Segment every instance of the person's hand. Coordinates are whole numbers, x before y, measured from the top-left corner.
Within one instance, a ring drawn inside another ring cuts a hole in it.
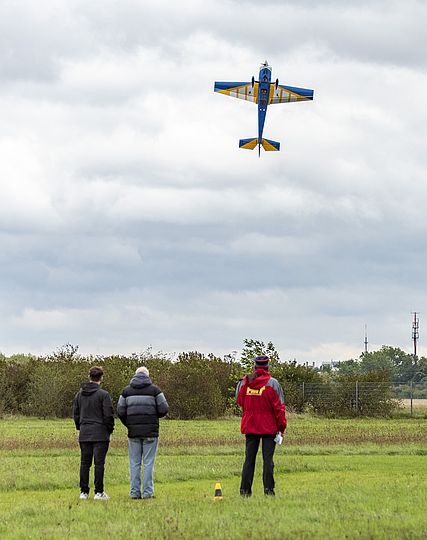
[[[280,432],[279,431],[276,435],[275,440],[274,438],[275,443],[280,445],[282,443],[283,439],[282,433]]]

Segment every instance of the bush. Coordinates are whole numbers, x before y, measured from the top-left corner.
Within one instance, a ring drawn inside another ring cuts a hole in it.
[[[34,362],[30,356],[23,359],[9,361],[3,357],[0,360],[0,415],[7,413],[22,413],[28,398],[29,384]]]
[[[229,357],[224,360],[214,356],[193,352],[180,354],[175,362],[160,356],[155,356],[149,351],[129,356],[83,357],[77,354],[78,348],[68,344],[48,357],[16,356],[8,359],[0,355],[0,414],[19,413],[45,417],[49,416],[66,417],[71,415],[73,398],[78,391],[81,383],[87,381],[88,369],[95,364],[103,366],[105,373],[103,386],[110,394],[115,407],[121,392],[129,383],[137,367],[144,365],[149,369],[151,380],[163,390],[170,407],[169,417],[187,419],[199,417],[216,418],[227,413],[240,414],[240,410],[235,403],[235,388],[244,371],[242,365]],[[365,374],[325,374],[304,366],[292,363],[275,363],[270,372],[282,385],[288,410],[302,412],[308,408],[319,414],[334,416],[377,415],[389,415],[396,407],[388,374],[382,371],[372,372]]]
[[[178,362],[169,364],[168,377],[164,380],[162,389],[170,406],[169,416],[172,418],[189,419],[203,416],[209,418],[216,418],[224,414],[227,406],[229,374],[231,370],[230,365],[213,356],[207,357],[197,352],[179,354]]]
[[[72,361],[60,360],[53,361],[41,359],[33,363],[33,369],[29,381],[27,399],[26,403],[22,406],[22,413],[30,415],[44,417],[69,417],[72,413],[72,405],[73,399],[80,386],[80,382],[87,379],[87,375],[89,364],[85,361]]]
[[[322,383],[306,384],[305,401],[315,413],[330,416],[389,416],[398,406],[393,394],[393,389],[389,381],[389,373],[382,371],[372,371],[366,374],[338,375],[327,379]]]
[[[283,363],[271,370],[271,375],[277,379],[283,388],[285,396],[285,402],[288,410],[295,412],[304,412],[305,403],[303,389],[303,384],[320,382],[322,380],[320,374],[311,368],[299,365],[295,362]]]

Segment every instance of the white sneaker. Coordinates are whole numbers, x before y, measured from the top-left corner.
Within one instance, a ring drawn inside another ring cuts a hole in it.
[[[104,492],[100,493],[95,493],[94,498],[94,500],[108,500],[111,498]]]
[[[81,492],[80,495],[79,499],[84,500],[88,499],[89,495],[87,493]]]

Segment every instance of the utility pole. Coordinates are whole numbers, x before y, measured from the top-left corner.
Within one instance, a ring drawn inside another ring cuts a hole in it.
[[[419,318],[417,317],[418,313],[416,312],[412,312],[414,316],[412,326],[412,338],[414,347],[413,360],[413,369],[414,373],[411,379],[410,384],[410,414],[412,418],[413,412],[413,384],[416,374],[415,372],[417,367],[417,342],[419,338]]]
[[[417,364],[417,342],[419,338],[419,317],[417,317],[418,313],[419,312],[412,312],[414,316],[412,324],[412,337],[414,349],[414,354],[413,352],[414,360],[414,364]]]
[[[368,345],[367,328],[367,324],[365,324],[365,333],[364,348],[364,352],[367,353],[368,351]]]

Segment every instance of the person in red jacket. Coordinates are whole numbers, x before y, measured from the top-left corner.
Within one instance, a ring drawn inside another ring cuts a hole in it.
[[[257,454],[260,442],[262,440],[264,495],[275,495],[274,468],[273,458],[276,444],[275,438],[278,433],[283,434],[286,428],[286,417],[283,391],[278,381],[269,375],[269,357],[264,355],[255,357],[255,369],[253,373],[244,377],[238,384],[236,390],[236,397],[238,405],[243,409],[241,424],[241,433],[246,435],[246,443],[245,460],[242,471],[240,494],[247,497],[251,496],[253,479]]]

